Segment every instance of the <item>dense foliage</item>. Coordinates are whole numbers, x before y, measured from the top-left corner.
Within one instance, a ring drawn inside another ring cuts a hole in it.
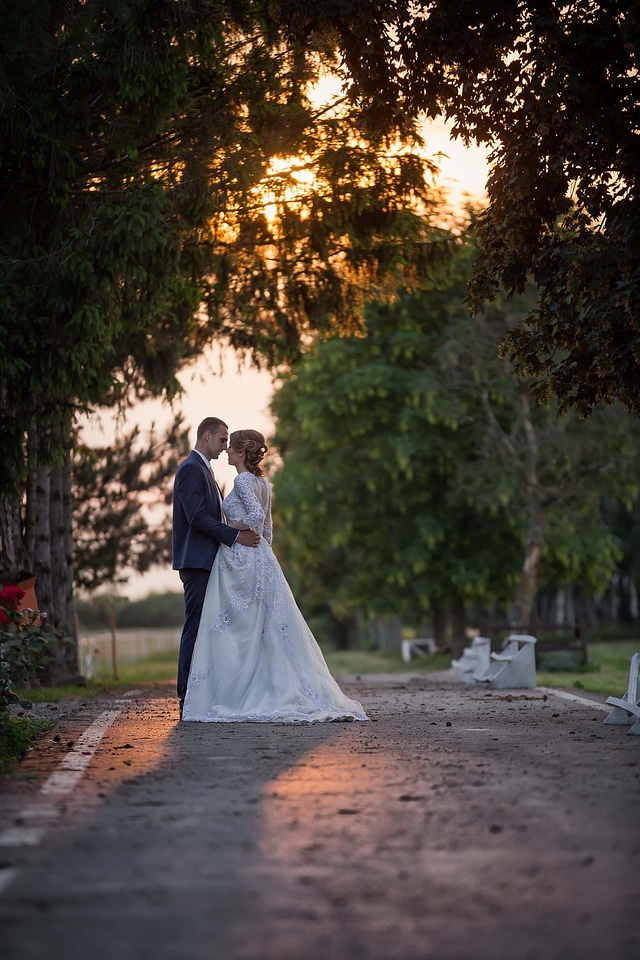
[[[72,442],[75,412],[89,405],[127,404],[144,395],[170,397],[178,391],[177,370],[216,336],[270,364],[294,356],[317,332],[357,327],[364,294],[394,273],[421,272],[442,252],[425,227],[434,199],[423,174],[431,168],[414,150],[417,141],[359,129],[356,109],[338,94],[320,107],[313,99],[314,84],[336,64],[332,36],[326,30],[304,45],[287,35],[270,0],[29,0],[0,9],[0,428],[4,445],[0,466],[0,561],[10,570],[27,569],[36,574],[39,603],[67,633],[73,633]],[[116,550],[98,576],[102,579],[125,557]],[[75,669],[72,649],[66,671]]]
[[[65,439],[73,410],[84,403],[120,401],[147,392],[169,396],[177,390],[176,369],[216,335],[271,362],[298,352],[301,340],[318,330],[355,323],[363,288],[415,256],[418,266],[431,256],[421,218],[431,201],[424,179],[425,163],[409,150],[398,153],[394,137],[358,132],[353,109],[338,97],[332,108],[313,106],[310,88],[335,60],[323,35],[304,45],[289,41],[266,1],[192,0],[31,0],[3,7],[0,17],[0,287],[0,422],[6,454],[0,465],[0,489],[16,490],[24,471],[24,434],[31,439],[30,461],[46,462]]]
[[[4,723],[3,717],[10,703],[30,705],[16,694],[14,688],[38,682],[43,676],[47,667],[55,661],[58,650],[65,644],[65,640],[48,628],[42,617],[30,610],[21,610],[18,605],[25,592],[13,584],[0,587],[0,723]]]
[[[434,0],[356,0],[302,6],[297,0],[280,0],[298,36],[310,39],[329,22],[337,32],[352,82],[351,94],[361,107],[363,122],[372,130],[410,127],[423,114],[450,118],[455,135],[490,146],[489,208],[479,221],[481,253],[470,289],[477,304],[492,298],[498,287],[519,293],[532,278],[542,291],[538,303],[504,341],[503,352],[513,355],[521,373],[534,375],[541,397],[556,393],[562,406],[571,405],[585,415],[598,403],[620,401],[630,409],[640,412],[640,69],[640,1],[631,0]]]
[[[359,331],[363,301],[403,273],[423,278],[452,244],[428,226],[437,196],[428,187],[416,132],[424,114],[451,118],[457,135],[491,145],[490,206],[477,223],[481,251],[470,287],[476,306],[503,290],[519,294],[532,279],[541,289],[524,320],[513,313],[502,343],[522,379],[533,375],[538,394],[586,414],[602,401],[640,410],[638,366],[639,212],[638,0],[463,0],[453,5],[442,0],[332,0],[316,5],[290,0],[26,0],[0,10],[0,298],[1,562],[36,571],[45,605],[68,632],[72,623],[71,441],[74,412],[87,405],[124,403],[148,394],[172,396],[178,388],[175,372],[215,336],[269,364],[293,360],[318,336]],[[311,91],[327,70],[340,73],[350,92],[318,107]],[[424,468],[445,485],[445,500],[459,496],[445,458]],[[443,418],[441,447],[468,443],[465,433]],[[487,504],[477,501],[467,528],[486,522]]]
[[[632,420],[618,408],[600,409],[586,422],[573,413],[559,418],[556,404],[538,405],[531,397],[530,385],[496,354],[496,342],[528,304],[500,302],[471,319],[462,300],[470,256],[464,248],[449,269],[427,291],[401,295],[394,304],[371,306],[366,310],[366,336],[322,342],[284,382],[273,401],[277,424],[276,439],[285,467],[274,476],[284,553],[301,593],[309,602],[327,602],[338,616],[360,609],[401,615],[415,624],[442,605],[486,607],[498,603],[520,623],[529,623],[538,584],[582,583],[591,592],[605,588],[615,570],[620,544],[603,514],[603,504],[630,502],[636,489],[635,467],[639,442]]]

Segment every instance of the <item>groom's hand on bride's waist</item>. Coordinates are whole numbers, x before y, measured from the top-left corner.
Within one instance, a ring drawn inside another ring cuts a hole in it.
[[[249,529],[244,530],[241,529],[235,542],[241,545],[252,547],[257,547],[260,541],[260,535]]]

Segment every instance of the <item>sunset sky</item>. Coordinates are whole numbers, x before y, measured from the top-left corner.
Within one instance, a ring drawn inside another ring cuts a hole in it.
[[[272,424],[268,409],[273,390],[272,374],[258,371],[242,361],[231,351],[222,351],[216,344],[196,363],[183,371],[179,378],[185,392],[174,409],[181,412],[195,442],[195,429],[204,416],[216,416],[228,423],[231,430],[249,427],[262,431],[268,438]],[[444,154],[437,159],[441,169],[440,183],[449,190],[450,205],[454,210],[462,205],[466,196],[477,200],[483,197],[487,170],[486,151],[479,148],[468,149],[459,141],[450,140],[446,124],[441,120],[430,123],[425,133],[428,155]],[[162,569],[143,575],[133,575],[127,587],[122,588],[122,593],[134,600],[151,592],[180,591],[181,586],[177,573]],[[126,427],[137,425],[145,432],[154,422],[159,428],[168,425],[174,414],[169,406],[158,401],[140,403],[127,414]],[[95,444],[112,441],[117,430],[111,419],[92,416],[83,428],[87,442]],[[237,472],[228,465],[226,455],[222,454],[213,466],[219,483],[229,491]]]

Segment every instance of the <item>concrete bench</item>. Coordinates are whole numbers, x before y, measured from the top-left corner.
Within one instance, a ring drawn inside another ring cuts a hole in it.
[[[489,638],[479,636],[474,638],[470,646],[465,648],[460,658],[451,660],[451,668],[459,680],[466,683],[474,683],[474,674],[486,672],[490,665],[491,642]]]
[[[435,654],[436,650],[436,643],[434,639],[430,638],[421,638],[419,639],[403,640],[401,645],[403,661],[407,663],[411,661],[413,655],[418,656],[423,656],[427,654]]]
[[[496,689],[517,688],[536,688],[535,650],[536,638],[532,636],[523,634],[510,634],[506,639],[505,644],[500,653],[491,653],[489,665],[484,670],[476,671],[472,677],[475,683]]]
[[[640,693],[639,689],[640,653],[635,653],[631,659],[628,690],[621,699],[613,696],[607,697],[605,702],[613,707],[612,711],[604,721],[605,724],[618,725],[625,725],[632,724],[628,734],[640,735]]]

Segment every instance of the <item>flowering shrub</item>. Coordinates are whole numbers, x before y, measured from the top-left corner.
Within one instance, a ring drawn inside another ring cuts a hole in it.
[[[24,706],[31,706],[28,702],[21,699],[14,691],[14,686],[26,684],[35,680],[41,675],[46,665],[54,660],[58,648],[68,642],[46,626],[46,615],[29,609],[18,610],[17,605],[24,596],[24,592],[20,587],[13,585],[4,585],[0,591],[0,715],[7,710],[9,703],[18,703]]]
[[[0,602],[5,606],[9,603],[13,602],[14,603],[19,602],[25,596],[25,592],[19,586],[13,585],[4,585],[0,591]]]

